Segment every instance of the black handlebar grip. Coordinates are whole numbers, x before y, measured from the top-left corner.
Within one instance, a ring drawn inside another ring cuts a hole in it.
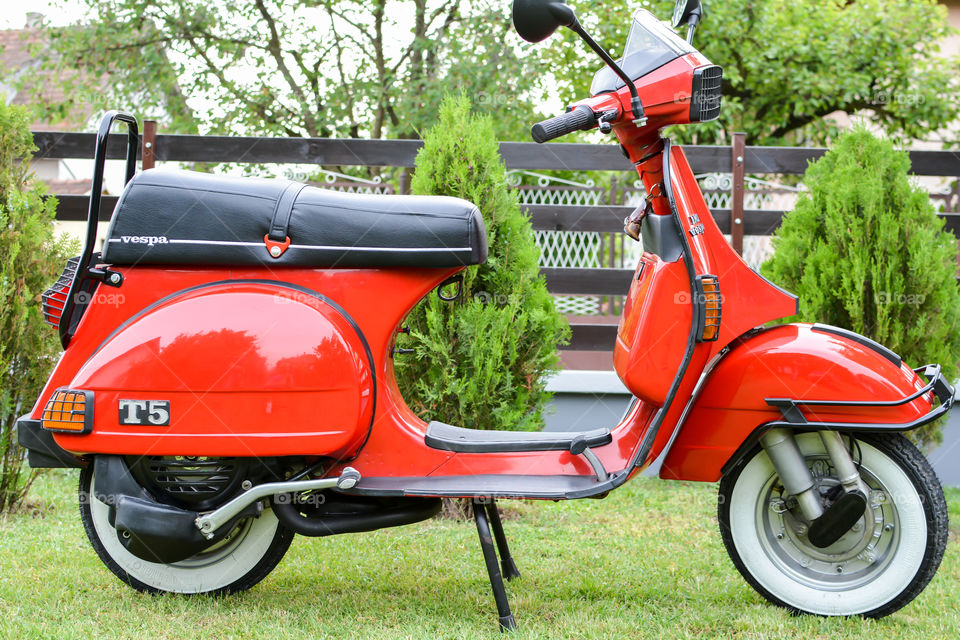
[[[531,132],[533,140],[538,143],[543,143],[579,130],[587,130],[593,128],[596,124],[596,116],[590,107],[584,105],[580,105],[571,111],[533,125]]]

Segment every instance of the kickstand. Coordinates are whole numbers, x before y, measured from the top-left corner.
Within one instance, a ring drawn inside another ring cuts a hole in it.
[[[485,504],[480,499],[473,499],[473,509],[481,547],[488,573],[498,612],[500,628],[501,632],[516,630],[517,626],[514,618],[511,612],[503,580],[498,563],[497,554]],[[496,522],[500,523],[498,514]]]
[[[496,502],[492,497],[487,505],[487,510],[491,528],[494,536],[501,561],[501,567],[503,578],[510,580],[520,577],[520,573],[510,552]]]

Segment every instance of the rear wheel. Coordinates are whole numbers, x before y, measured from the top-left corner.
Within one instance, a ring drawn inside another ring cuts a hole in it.
[[[940,565],[948,537],[947,509],[941,485],[925,457],[902,434],[864,435],[857,440],[861,476],[871,490],[866,512],[850,531],[825,550],[815,547],[807,538],[807,525],[790,501],[785,499],[784,490],[768,457],[759,447],[721,480],[718,519],[723,541],[734,564],[747,581],[770,602],[797,612],[824,615],[884,617],[906,605],[926,587]],[[817,433],[799,434],[796,439],[823,496],[837,495],[839,482]]]
[[[294,534],[278,522],[272,510],[267,509],[259,517],[242,520],[227,537],[201,552],[185,560],[170,564],[155,563],[144,560],[132,554],[120,543],[118,531],[108,522],[109,507],[90,495],[94,476],[92,464],[81,472],[79,487],[80,513],[84,528],[95,551],[107,567],[120,579],[137,590],[156,593],[166,592],[188,594],[225,594],[247,590],[268,575],[280,561],[291,544]]]

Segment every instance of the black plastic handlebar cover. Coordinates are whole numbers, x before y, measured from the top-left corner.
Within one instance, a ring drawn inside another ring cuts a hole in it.
[[[585,105],[579,105],[571,111],[533,125],[531,132],[533,140],[538,143],[543,143],[580,130],[588,130],[596,126],[597,118],[592,109]]]

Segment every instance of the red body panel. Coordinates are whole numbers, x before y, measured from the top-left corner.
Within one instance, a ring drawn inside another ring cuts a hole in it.
[[[133,449],[157,455],[228,455],[247,448],[247,455],[285,455],[334,452],[349,456],[363,442],[369,429],[374,400],[373,373],[361,338],[345,316],[325,301],[292,289],[257,283],[212,284],[177,295],[141,313],[136,320],[108,339],[75,376],[69,386],[95,391],[97,429],[90,435],[73,438],[70,447],[107,453],[130,453]],[[176,411],[169,426],[122,426],[117,410],[120,398],[167,400]]]
[[[648,253],[643,256],[628,294],[618,332],[614,355],[614,366],[620,378],[635,396],[656,406],[663,406],[674,377],[683,360],[692,314],[689,280],[684,262],[665,263],[656,256]],[[671,301],[669,313],[664,313],[664,301]]]
[[[255,269],[166,269],[155,267],[124,268],[124,286],[118,291],[101,286],[32,412],[37,417],[47,398],[56,388],[83,385],[98,392],[93,434],[84,436],[57,434],[58,444],[76,453],[141,453],[189,455],[261,455],[347,454],[366,438],[373,410],[373,379],[358,332],[329,304],[299,291],[263,282],[266,278],[320,293],[356,322],[370,348],[375,370],[382,380],[398,325],[411,307],[424,295],[452,273],[454,269],[336,270],[286,269],[271,273]],[[120,397],[167,399],[169,393],[182,394],[171,405],[171,428],[119,427],[116,400]],[[256,284],[213,285],[186,292],[192,287],[231,280],[258,280]],[[263,422],[267,412],[275,415],[268,423]]]
[[[841,336],[814,330],[808,325],[794,324],[767,329],[736,344],[711,371],[666,458],[660,474],[662,478],[713,482],[719,480],[723,466],[757,428],[768,422],[782,419],[781,413],[766,403],[765,398],[789,398],[805,400],[896,401],[924,387],[917,375],[903,363],[899,367],[873,349]],[[928,394],[904,405],[880,408],[861,407],[801,407],[808,420],[874,423],[908,423],[930,412],[932,399]]]
[[[693,253],[695,273],[718,275],[723,307],[720,335],[716,341],[696,344],[675,396],[685,400],[692,393],[706,363],[725,346],[751,328],[794,314],[796,310],[796,298],[770,283],[750,269],[729,246],[713,219],[681,148],[672,147],[670,154],[671,189],[680,215],[681,226]],[[661,406],[686,349],[692,317],[691,292],[686,266],[683,259],[667,266],[654,256],[645,256],[634,279],[621,321],[614,357],[615,369],[631,392],[655,406]],[[670,441],[685,404],[682,400],[669,407],[645,464],[650,464],[659,456]],[[637,167],[650,193],[663,178],[662,158],[658,154]],[[673,215],[668,200],[664,197],[653,199],[653,215]]]

